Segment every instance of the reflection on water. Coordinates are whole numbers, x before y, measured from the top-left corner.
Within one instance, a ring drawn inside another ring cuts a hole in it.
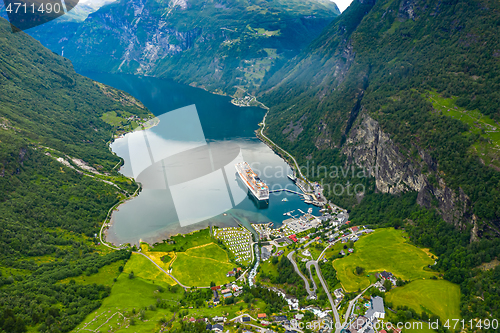
[[[307,210],[310,206],[304,203],[298,195],[285,192],[271,193],[268,202],[259,201],[250,194],[235,172],[234,164],[240,161],[247,161],[271,189],[286,187],[293,190],[298,190],[286,176],[292,171],[283,160],[255,137],[254,132],[266,112],[258,108],[239,108],[229,103],[229,98],[210,94],[202,90],[178,84],[171,81],[123,75],[97,74],[85,74],[93,79],[126,91],[138,99],[161,120],[159,125],[148,130],[131,133],[113,143],[111,148],[126,161],[121,173],[132,176],[144,186],[139,196],[123,204],[113,215],[107,239],[116,244],[160,241],[174,234],[191,232],[211,225],[224,226],[244,225],[249,227],[251,223],[273,223],[278,227],[287,217],[284,213],[298,209]],[[289,201],[281,201],[286,197]]]

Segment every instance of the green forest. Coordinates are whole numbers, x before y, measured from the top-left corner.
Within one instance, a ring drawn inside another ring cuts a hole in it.
[[[106,92],[92,81],[75,73],[70,62],[46,49],[35,40],[23,33],[12,34],[8,22],[0,18],[0,189],[0,331],[9,333],[26,332],[29,327],[37,327],[40,332],[69,332],[91,312],[99,307],[102,301],[110,292],[110,287],[96,284],[82,285],[73,282],[59,283],[63,279],[96,273],[103,267],[118,261],[125,263],[130,256],[130,252],[125,250],[110,252],[102,246],[96,247],[98,240],[94,238],[107,214],[108,210],[121,199],[130,195],[137,187],[134,181],[120,176],[114,168],[121,160],[108,149],[107,144],[119,129],[104,122],[100,117],[107,112],[130,113],[146,119],[152,115],[139,103],[129,103],[133,98],[108,87]],[[84,160],[119,185],[122,190],[64,166],[54,158],[55,152]]]
[[[312,180],[332,185],[362,183],[365,189],[363,199],[344,193],[338,195],[330,193],[329,199],[340,206],[349,208],[351,221],[359,225],[406,227],[414,244],[430,248],[439,258],[434,268],[450,281],[460,284],[462,293],[461,314],[466,319],[494,317],[499,315],[498,282],[499,267],[483,271],[481,264],[490,262],[499,255],[500,211],[500,174],[495,164],[498,159],[496,143],[484,135],[489,128],[475,127],[436,108],[428,96],[432,93],[450,101],[449,108],[486,116],[495,121],[496,131],[500,129],[500,97],[499,62],[500,4],[495,1],[405,1],[355,2],[337,19],[296,59],[287,64],[273,77],[261,99],[270,109],[266,134],[274,141],[295,156],[299,164],[312,168],[337,166],[350,169],[343,151],[344,145],[361,114],[368,115],[377,121],[408,161],[416,166],[432,186],[438,187],[441,180],[458,195],[462,190],[470,200],[470,211],[457,226],[446,223],[439,213],[437,200],[433,199],[427,208],[417,204],[417,193],[403,193],[395,196],[379,193],[373,177],[357,178],[351,173],[335,179],[313,174]],[[471,239],[473,214],[477,220],[479,240]],[[422,159],[422,151],[430,155],[431,164]],[[289,129],[294,127],[301,129],[297,136]],[[361,166],[351,166],[356,170]]]

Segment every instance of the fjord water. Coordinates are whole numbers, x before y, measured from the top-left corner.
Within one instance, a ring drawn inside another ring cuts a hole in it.
[[[137,157],[132,157],[138,153],[130,148],[134,135],[143,134],[135,132],[117,140],[111,145],[112,150],[125,160],[125,164],[120,171],[127,176],[133,176],[143,184],[143,190],[137,197],[122,204],[112,216],[111,225],[107,233],[107,240],[117,245],[127,243],[136,244],[141,241],[152,243],[165,239],[174,234],[185,233],[212,225],[221,226],[235,226],[239,223],[247,226],[251,223],[262,223],[273,222],[275,227],[279,227],[286,218],[283,214],[292,210],[294,215],[299,214],[298,209],[305,211],[312,206],[304,203],[298,195],[285,192],[271,193],[268,204],[256,201],[236,175],[234,163],[230,163],[225,166],[225,177],[232,205],[226,207],[222,202],[227,196],[220,196],[221,188],[202,189],[184,193],[175,189],[177,185],[172,183],[171,178],[164,177],[165,162],[148,165],[149,172],[143,172],[138,176],[133,172],[134,162],[137,166]],[[85,73],[85,75],[95,80],[127,92],[142,102],[160,121],[159,125],[148,130],[149,144],[153,146],[152,138],[161,141],[168,151],[180,146],[193,146],[193,142],[203,140],[203,144],[195,145],[196,156],[203,156],[199,151],[206,148],[211,150],[211,160],[218,151],[227,154],[232,150],[239,154],[235,161],[246,160],[267,184],[271,190],[285,187],[299,192],[298,188],[286,177],[291,171],[288,165],[268,147],[255,137],[255,132],[265,113],[264,109],[253,107],[238,107],[230,103],[230,98],[211,94],[203,90],[166,80],[128,75]],[[213,161],[199,157],[199,165],[208,164]],[[226,160],[234,162],[232,157]]]

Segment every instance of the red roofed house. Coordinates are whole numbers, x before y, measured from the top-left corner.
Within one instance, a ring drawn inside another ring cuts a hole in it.
[[[219,286],[215,286],[210,288],[213,290],[217,290],[222,288]]]
[[[351,228],[352,232],[356,233],[358,231],[358,227],[356,226],[355,226]]]
[[[257,317],[260,318],[258,319],[265,318],[268,316],[264,313],[260,313],[260,315],[259,313]]]
[[[290,235],[288,238],[292,240],[293,242],[297,242],[298,241],[295,234],[294,235]]]

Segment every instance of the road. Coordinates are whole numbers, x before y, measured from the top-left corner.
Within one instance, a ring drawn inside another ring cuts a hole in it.
[[[178,284],[185,289],[190,289],[191,287],[186,286],[181,283],[172,275],[166,271],[149,257],[143,253],[139,252],[133,252],[133,253],[142,255],[143,256],[152,262],[155,266],[166,274],[170,277]],[[195,287],[198,289],[203,289],[212,288],[209,286],[203,287]]]
[[[286,151],[276,144],[266,136],[265,136],[263,132],[265,128],[265,121],[267,116],[267,112],[263,119],[262,123],[262,127],[260,133],[260,135],[270,142],[271,143],[277,148],[283,152],[288,156],[291,158],[294,163],[296,168],[295,168],[297,172],[301,178],[307,181],[303,174],[302,173],[298,164],[294,157]]]
[[[374,286],[374,283],[366,288],[357,296],[352,300],[349,303],[348,309],[347,310],[345,314],[345,321],[342,327],[345,327],[347,324],[349,320],[350,315],[352,310],[352,308],[357,300],[362,296],[365,291]],[[340,332],[340,330],[337,331]]]
[[[287,257],[291,262],[294,267],[295,272],[303,279],[305,283],[305,287],[307,292],[308,293],[310,298],[316,297],[316,292],[315,294],[316,287],[316,285],[314,290],[311,290],[308,279],[303,275],[299,268],[297,264],[294,260],[293,258],[293,254],[296,252],[294,250],[287,255]]]
[[[179,282],[176,278],[166,271],[149,257],[143,253],[139,252],[133,252],[133,253],[142,255],[143,256],[152,262],[155,266],[166,274],[170,277],[183,288],[186,289],[191,288],[186,286],[185,286]],[[210,288],[208,287],[199,287],[202,288]]]
[[[104,241],[102,236],[103,234],[104,227],[106,226],[106,222],[110,219],[112,211],[117,207],[127,201],[135,197],[136,197],[137,194],[141,187],[141,185],[137,184],[138,186],[136,190],[133,194],[133,195],[119,202],[113,206],[109,209],[106,217],[100,229],[99,235],[100,243],[108,247],[109,248],[116,250],[120,250],[120,248],[115,247],[111,246]]]
[[[311,268],[310,270],[311,265],[314,265],[316,270],[317,275],[322,285],[322,286],[326,293],[330,303],[334,317],[335,323],[339,323],[338,326],[341,323],[339,315],[332,296],[324,279],[322,275],[317,261],[312,260],[312,261],[307,262],[306,266],[312,275]],[[336,331],[336,332],[340,332],[340,328],[339,327]]]
[[[244,317],[248,317],[255,321],[256,321],[258,320],[254,318],[247,314],[243,314],[241,315],[240,315],[234,318],[229,320],[230,321],[235,321],[239,319],[240,318]]]

